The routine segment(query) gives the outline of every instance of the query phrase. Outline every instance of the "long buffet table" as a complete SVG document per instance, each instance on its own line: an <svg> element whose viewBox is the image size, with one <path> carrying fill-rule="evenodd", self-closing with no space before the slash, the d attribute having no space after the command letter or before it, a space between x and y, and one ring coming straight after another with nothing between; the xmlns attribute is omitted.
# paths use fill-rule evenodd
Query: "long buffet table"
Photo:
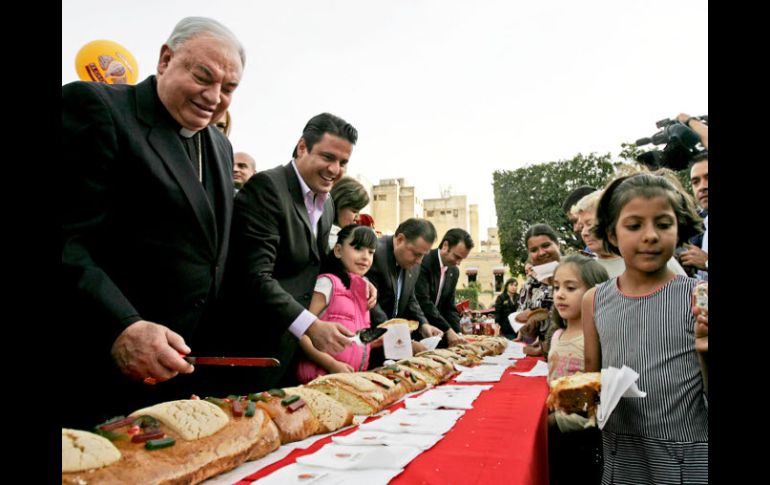
<svg viewBox="0 0 770 485"><path fill-rule="evenodd" d="M510 374L514 371L529 371L540 358L527 357L517 361L516 366L505 372L501 380L474 401L473 406L437 444L414 459L390 484L485 484L492 483L515 484L548 484L547 411L545 404L548 391L545 377L524 377ZM300 456L313 453L331 441L331 437L324 437L305 449L296 449L279 461L235 481L235 485L247 485L293 462ZM391 412L404 406L403 401L390 407ZM354 431L355 427L338 432L344 436ZM230 474L237 477L237 469Z"/></svg>

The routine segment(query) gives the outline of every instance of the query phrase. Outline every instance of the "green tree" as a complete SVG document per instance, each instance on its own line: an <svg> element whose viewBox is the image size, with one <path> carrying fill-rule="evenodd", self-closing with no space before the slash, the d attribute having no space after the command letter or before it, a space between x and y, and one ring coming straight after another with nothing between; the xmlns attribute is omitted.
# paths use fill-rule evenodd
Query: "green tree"
<svg viewBox="0 0 770 485"><path fill-rule="evenodd" d="M522 237L530 226L537 223L548 223L561 237L562 250L568 247L579 249L584 246L573 233L571 225L562 212L561 207L563 201L571 191L583 184L599 188L603 187L619 163L612 163L610 154L602 155L592 153L586 156L579 154L572 159L528 166L511 171L495 171L493 175L493 187L503 261L510 267L513 274L523 273L523 266L528 254Z"/></svg>
<svg viewBox="0 0 770 485"><path fill-rule="evenodd" d="M481 283L473 281L468 284L468 287L462 288L457 288L455 292L456 296L455 297L458 303L466 299L470 300L470 309L474 310L479 309L478 297L481 290Z"/></svg>
<svg viewBox="0 0 770 485"><path fill-rule="evenodd" d="M625 160L629 163L636 163L637 157L641 154L645 152L645 150L641 149L634 143L621 143L621 150L619 154L619 157Z"/></svg>

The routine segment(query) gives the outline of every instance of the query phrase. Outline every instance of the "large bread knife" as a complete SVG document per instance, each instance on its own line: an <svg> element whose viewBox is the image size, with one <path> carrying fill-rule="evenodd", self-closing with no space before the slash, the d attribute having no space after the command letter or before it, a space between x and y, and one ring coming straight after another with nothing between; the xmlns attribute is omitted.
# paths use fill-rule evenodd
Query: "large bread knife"
<svg viewBox="0 0 770 485"><path fill-rule="evenodd" d="M245 366L268 367L275 367L280 366L280 360L273 358L236 357L208 357L186 356L183 358L192 365L208 365L231 366Z"/></svg>

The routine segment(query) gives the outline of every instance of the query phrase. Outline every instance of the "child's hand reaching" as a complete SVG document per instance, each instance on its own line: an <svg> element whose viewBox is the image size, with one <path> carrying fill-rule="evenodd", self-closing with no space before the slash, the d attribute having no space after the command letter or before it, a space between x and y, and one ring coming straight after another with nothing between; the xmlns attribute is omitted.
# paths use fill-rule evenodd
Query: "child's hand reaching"
<svg viewBox="0 0 770 485"><path fill-rule="evenodd" d="M336 362L331 363L327 371L330 373L351 373L355 371L352 366L346 363L334 360Z"/></svg>
<svg viewBox="0 0 770 485"><path fill-rule="evenodd" d="M539 341L531 345L525 346L523 350L524 354L528 356L540 356L544 355L544 351Z"/></svg>

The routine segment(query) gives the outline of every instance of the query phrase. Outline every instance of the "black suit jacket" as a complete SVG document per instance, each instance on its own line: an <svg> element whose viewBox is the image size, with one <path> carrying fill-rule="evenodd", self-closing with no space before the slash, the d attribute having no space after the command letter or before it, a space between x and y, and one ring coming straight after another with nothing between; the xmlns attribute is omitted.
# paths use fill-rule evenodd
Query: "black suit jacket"
<svg viewBox="0 0 770 485"><path fill-rule="evenodd" d="M108 380L120 393L142 394L149 386L126 392L128 380L118 376L109 356L112 342L128 325L142 319L162 324L181 334L189 342L220 289L226 257L232 210L232 149L228 140L212 126L201 131L208 194L202 185L178 135L178 126L157 97L154 75L135 86L77 82L62 86L62 158L54 163L54 180L59 186L59 214L62 263L61 280L65 312L61 347L68 357L60 360L64 380L71 383L85 367L87 379L90 392L100 391L97 408L110 413L108 402L113 396L102 387ZM130 412L128 400L118 412Z"/></svg>
<svg viewBox="0 0 770 485"><path fill-rule="evenodd" d="M429 323L443 331L451 329L460 334L460 316L455 305L455 290L459 276L459 267L450 265L446 270L444 283L438 303L436 306L436 297L440 280L440 275L439 249L433 249L424 258L420 266L420 272L415 289L415 294L422 311Z"/></svg>
<svg viewBox="0 0 770 485"><path fill-rule="evenodd" d="M219 342L219 350L246 356L269 356L278 358L283 365L276 369L245 369L235 386L248 385L249 392L281 383L291 383L294 375L286 373L292 366L299 340L288 331L289 326L310 304L322 259L326 257L329 234L334 214L332 197L326 200L322 215L318 222L317 237L313 235L297 175L291 163L255 174L238 193L235 199L230 251L225 284L226 317L214 328L219 337L210 340Z"/></svg>
<svg viewBox="0 0 770 485"><path fill-rule="evenodd" d="M369 280L377 289L377 304L370 311L372 326L375 326L393 317L399 269L397 265L394 253L393 236L385 236L379 239L372 266L366 275ZM420 270L420 265L417 265L405 271L396 317L408 319L417 320L422 323L428 323L416 299L414 291Z"/></svg>

